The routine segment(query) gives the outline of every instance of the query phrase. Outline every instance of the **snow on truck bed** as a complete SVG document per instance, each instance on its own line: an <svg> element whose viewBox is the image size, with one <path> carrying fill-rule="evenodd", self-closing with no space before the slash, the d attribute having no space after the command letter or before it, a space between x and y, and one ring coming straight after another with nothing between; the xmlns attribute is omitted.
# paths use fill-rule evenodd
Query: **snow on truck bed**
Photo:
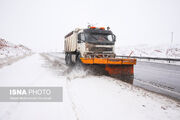
<svg viewBox="0 0 180 120"><path fill-rule="evenodd" d="M22 103L24 102L16 103L0 103L0 120L56 120L118 120L122 119L129 120L178 120L180 117L180 103L169 98L153 93L147 91L142 89L109 77L103 76L96 76L89 73L88 71L78 67L73 68L69 69L64 63L64 60L60 59L58 64L57 59L53 59L53 55L45 54L42 56L35 54L19 61L10 66L5 67L0 70L0 82L1 86L63 86L63 102L52 102L42 103ZM56 61L54 65L53 60ZM65 71L68 69L71 71Z"/></svg>

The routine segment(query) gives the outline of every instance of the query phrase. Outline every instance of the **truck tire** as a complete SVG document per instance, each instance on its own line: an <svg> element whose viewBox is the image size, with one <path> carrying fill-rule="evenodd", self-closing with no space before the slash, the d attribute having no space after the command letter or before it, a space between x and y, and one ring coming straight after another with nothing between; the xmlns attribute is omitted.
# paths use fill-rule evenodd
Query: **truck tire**
<svg viewBox="0 0 180 120"><path fill-rule="evenodd" d="M77 54L76 60L76 64L79 65L83 64L82 63L80 57L81 59L81 55L79 54Z"/></svg>
<svg viewBox="0 0 180 120"><path fill-rule="evenodd" d="M65 62L67 66L68 62L67 64L68 55L67 52L66 54L65 52Z"/></svg>
<svg viewBox="0 0 180 120"><path fill-rule="evenodd" d="M66 63L66 65L71 66L73 65L72 58L72 54L70 53L66 53L65 59Z"/></svg>

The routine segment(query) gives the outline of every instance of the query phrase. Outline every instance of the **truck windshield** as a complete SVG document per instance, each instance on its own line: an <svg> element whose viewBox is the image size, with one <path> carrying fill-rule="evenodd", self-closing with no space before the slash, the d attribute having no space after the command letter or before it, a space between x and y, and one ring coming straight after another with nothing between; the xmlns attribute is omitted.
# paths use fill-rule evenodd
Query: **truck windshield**
<svg viewBox="0 0 180 120"><path fill-rule="evenodd" d="M86 38L86 41L89 42L107 42L105 43L109 42L113 42L113 35L109 34L85 34Z"/></svg>

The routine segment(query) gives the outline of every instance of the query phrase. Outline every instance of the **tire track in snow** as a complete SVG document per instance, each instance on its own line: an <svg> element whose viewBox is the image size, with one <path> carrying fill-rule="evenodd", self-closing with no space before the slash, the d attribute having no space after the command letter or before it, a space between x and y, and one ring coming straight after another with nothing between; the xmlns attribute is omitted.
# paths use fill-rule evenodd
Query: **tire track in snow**
<svg viewBox="0 0 180 120"><path fill-rule="evenodd" d="M47 54L43 53L44 54L40 54L46 61L47 59L46 63L47 67L54 69L59 69L58 74L59 74L66 77L66 82L65 86L67 93L72 109L74 112L74 114L76 118L76 120L80 120L80 116L79 115L78 110L82 110L83 107L82 105L76 103L73 99L74 96L75 98L75 94L71 92L71 80L74 80L78 78L83 78L88 77L88 75L92 72L90 72L86 69L85 69L81 66L78 65L73 67L66 66L66 65L63 58L52 55L48 53ZM82 109L77 109L80 108ZM80 111L82 112L84 111Z"/></svg>
<svg viewBox="0 0 180 120"><path fill-rule="evenodd" d="M79 116L77 111L77 107L74 101L73 100L72 93L71 95L70 88L70 80L68 79L66 79L66 88L69 99L71 103L72 108L75 114L76 120L79 120Z"/></svg>

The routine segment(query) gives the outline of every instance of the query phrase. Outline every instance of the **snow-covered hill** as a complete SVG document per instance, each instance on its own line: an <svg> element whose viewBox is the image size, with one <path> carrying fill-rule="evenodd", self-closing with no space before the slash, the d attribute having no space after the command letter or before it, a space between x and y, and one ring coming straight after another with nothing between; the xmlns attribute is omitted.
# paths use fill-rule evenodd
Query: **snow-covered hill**
<svg viewBox="0 0 180 120"><path fill-rule="evenodd" d="M32 51L28 48L22 45L17 45L10 43L9 42L5 40L0 38L0 58L14 57L18 57L30 54L31 52Z"/></svg>
<svg viewBox="0 0 180 120"><path fill-rule="evenodd" d="M119 55L123 55L128 56L132 51L132 55L130 56L136 56L149 57L153 57L170 58L180 58L180 44L177 44L170 46L166 44L164 45L158 45L154 46L143 44L145 45L129 46L123 47L119 47L117 46L115 50L116 54Z"/></svg>

